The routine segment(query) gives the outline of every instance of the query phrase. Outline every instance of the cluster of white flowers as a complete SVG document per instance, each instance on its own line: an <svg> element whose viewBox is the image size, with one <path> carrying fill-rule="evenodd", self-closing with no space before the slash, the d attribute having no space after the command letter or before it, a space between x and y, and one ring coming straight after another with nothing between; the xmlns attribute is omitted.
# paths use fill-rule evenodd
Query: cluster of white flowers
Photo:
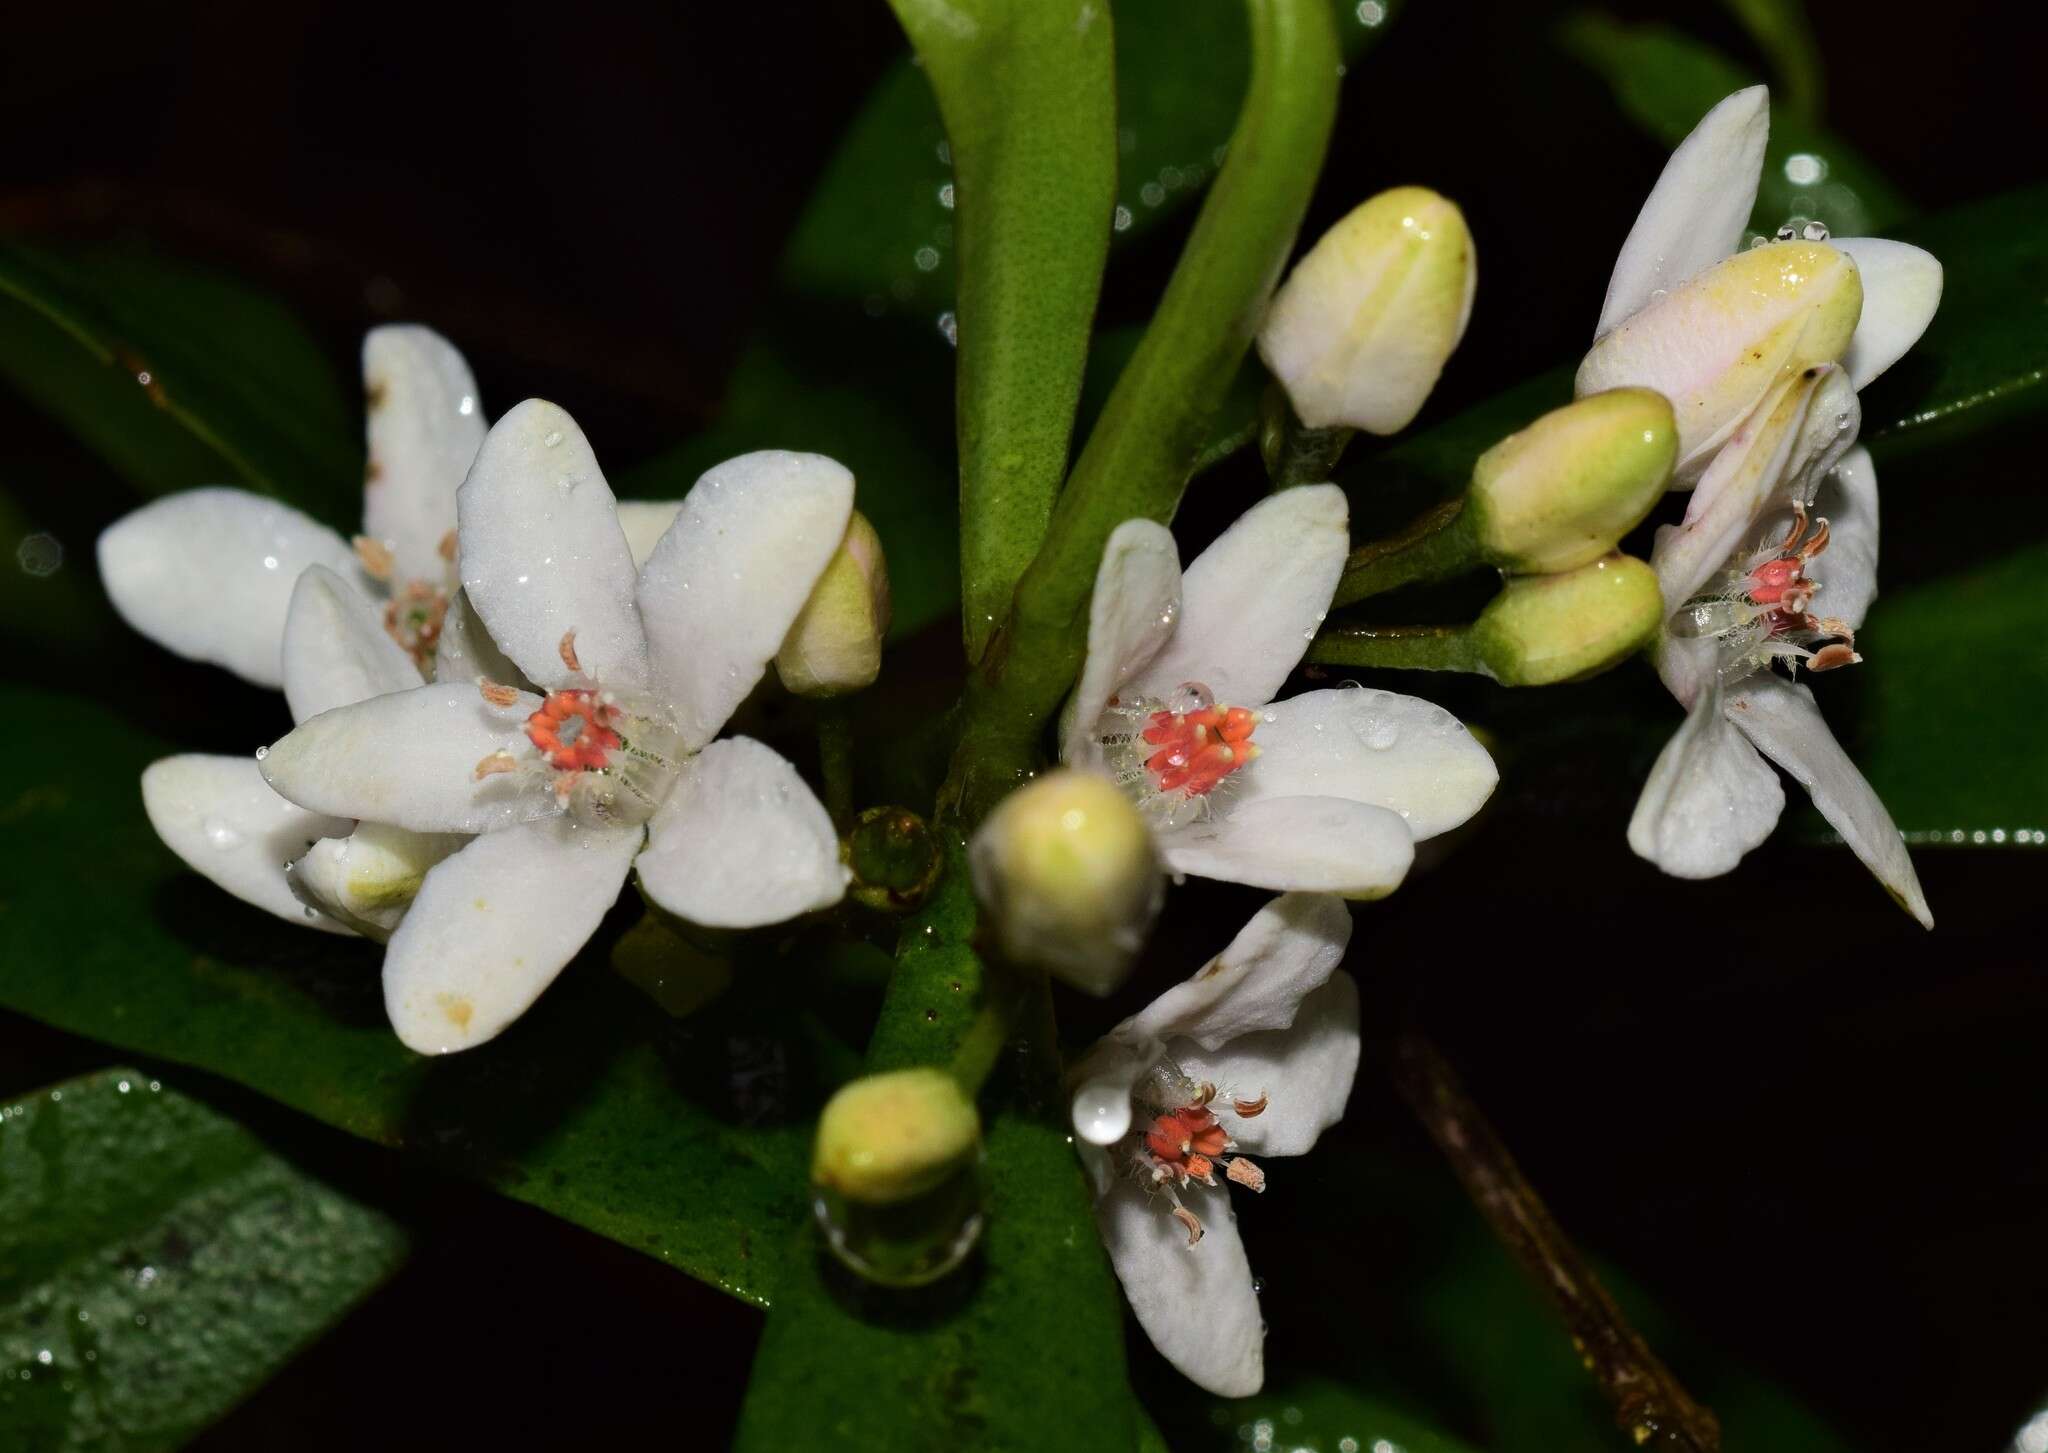
<svg viewBox="0 0 2048 1453"><path fill-rule="evenodd" d="M492 1039L536 999L596 928L634 868L647 899L680 918L718 929L770 925L839 901L848 879L829 817L791 764L747 737L714 739L775 658L850 528L854 479L821 455L752 453L709 470L680 503L619 505L576 423L554 404L527 401L486 432L474 383L456 350L423 328L373 332L364 348L370 445L364 532L352 545L294 510L242 492L211 488L169 498L119 521L102 536L99 561L112 598L131 624L176 651L284 690L297 729L252 757L176 756L144 775L144 802L160 837L192 867L247 902L311 927L389 939L382 972L389 1016L403 1042L427 1054L466 1049Z"/></svg>

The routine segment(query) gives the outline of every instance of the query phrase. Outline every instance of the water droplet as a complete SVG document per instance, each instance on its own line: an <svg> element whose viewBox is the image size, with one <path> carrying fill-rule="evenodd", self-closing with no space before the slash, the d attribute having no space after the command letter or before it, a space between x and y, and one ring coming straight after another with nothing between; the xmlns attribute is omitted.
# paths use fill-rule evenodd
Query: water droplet
<svg viewBox="0 0 2048 1453"><path fill-rule="evenodd" d="M23 572L33 578L43 578L54 574L63 564L64 552L62 544L54 535L41 532L25 536L19 543L16 553L17 563Z"/></svg>
<svg viewBox="0 0 2048 1453"><path fill-rule="evenodd" d="M241 831L224 819L217 816L207 816L202 823L203 834L210 845L218 851L230 851L242 845L245 839Z"/></svg>
<svg viewBox="0 0 2048 1453"><path fill-rule="evenodd" d="M1400 739L1401 726L1394 718L1367 711L1352 718L1351 726L1354 733L1370 750L1385 751L1395 746Z"/></svg>
<svg viewBox="0 0 2048 1453"><path fill-rule="evenodd" d="M261 761L266 759L271 749L266 745L257 747L254 754L256 760Z"/></svg>
<svg viewBox="0 0 2048 1453"><path fill-rule="evenodd" d="M564 437L560 430L552 430L544 436L543 441L544 447L551 448L558 447Z"/></svg>

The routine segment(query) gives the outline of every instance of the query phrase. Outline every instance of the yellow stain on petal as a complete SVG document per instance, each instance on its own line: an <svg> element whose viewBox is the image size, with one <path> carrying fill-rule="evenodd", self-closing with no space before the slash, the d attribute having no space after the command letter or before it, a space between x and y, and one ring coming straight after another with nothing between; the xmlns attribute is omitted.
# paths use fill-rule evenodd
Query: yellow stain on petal
<svg viewBox="0 0 2048 1453"><path fill-rule="evenodd" d="M474 1006L468 998L457 995L443 993L437 996L436 1001L449 1021L460 1029L467 1029L473 1016Z"/></svg>
<svg viewBox="0 0 2048 1453"><path fill-rule="evenodd" d="M487 901L484 897L479 897L474 900L473 905L476 910L481 911L488 911L489 906Z"/></svg>

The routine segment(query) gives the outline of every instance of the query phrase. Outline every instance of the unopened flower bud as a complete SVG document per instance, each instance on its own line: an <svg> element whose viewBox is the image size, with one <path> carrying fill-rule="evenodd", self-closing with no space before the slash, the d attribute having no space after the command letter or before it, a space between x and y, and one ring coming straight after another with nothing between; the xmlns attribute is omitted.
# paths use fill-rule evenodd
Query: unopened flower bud
<svg viewBox="0 0 2048 1453"><path fill-rule="evenodd" d="M1536 574L1569 570L1598 559L1646 515L1669 484L1678 441L1673 411L1665 396L1645 388L1625 388L1592 395L1552 412L1493 446L1476 462L1466 500L1466 518L1484 560L1512 572Z"/></svg>
<svg viewBox="0 0 2048 1453"><path fill-rule="evenodd" d="M1343 426L1386 435L1407 426L1419 410L1467 327L1476 283L1476 254L1469 230L1457 206L1426 188L1402 186L1371 198L1334 225L1299 262L1274 299L1257 342L1262 359L1285 387L1298 417L1311 428Z"/></svg>
<svg viewBox="0 0 2048 1453"><path fill-rule="evenodd" d="M969 852L975 889L997 929L1003 954L1015 962L1041 967L1086 992L1104 996L1122 982L1162 901L1163 874L1150 831L1132 801L1101 775L1057 768L1004 798L974 837Z"/></svg>
<svg viewBox="0 0 2048 1453"><path fill-rule="evenodd" d="M426 834L366 821L348 836L322 839L289 867L288 882L301 900L376 941L388 940L419 891L427 872L469 840L461 834Z"/></svg>
<svg viewBox="0 0 2048 1453"><path fill-rule="evenodd" d="M833 696L858 690L872 684L880 672L882 644L890 618L890 590L885 558L878 534L864 516L855 510L839 548L818 581L775 658L776 671L785 687L798 695Z"/></svg>
<svg viewBox="0 0 2048 1453"><path fill-rule="evenodd" d="M1647 564L1625 555L1614 554L1561 574L1511 578L1471 628L1472 643L1482 668L1500 682L1512 686L1545 685L1581 678L1607 669L1646 645L1656 634L1664 613L1656 575Z"/></svg>
<svg viewBox="0 0 2048 1453"><path fill-rule="evenodd" d="M832 1251L859 1274L886 1285L918 1285L957 1267L971 1249L982 1227L980 1121L974 1104L951 1074L935 1068L914 1068L867 1076L845 1085L828 1101L820 1117L813 1157L814 1213Z"/></svg>
<svg viewBox="0 0 2048 1453"><path fill-rule="evenodd" d="M1843 358L1861 316L1863 296L1857 266L1847 255L1822 242L1787 241L1746 249L1711 267L1657 299L1598 339L1580 365L1575 384L1579 396L1632 385L1653 389L1671 400L1679 432L1677 473L1689 481L1765 395L1785 374Z"/></svg>

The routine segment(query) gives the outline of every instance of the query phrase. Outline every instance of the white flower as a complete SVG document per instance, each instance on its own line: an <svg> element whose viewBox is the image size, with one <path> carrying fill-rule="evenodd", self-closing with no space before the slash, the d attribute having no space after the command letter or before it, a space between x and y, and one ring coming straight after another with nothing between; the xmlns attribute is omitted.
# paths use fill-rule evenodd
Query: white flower
<svg viewBox="0 0 2048 1453"><path fill-rule="evenodd" d="M1153 822L1162 856L1171 871L1281 890L1299 889L1375 898L1398 886L1413 858L1414 843L1464 823L1484 802L1498 779L1493 761L1456 718L1425 700L1350 686L1272 699L1301 658L1330 604L1348 548L1346 503L1335 485L1285 489L1256 504L1190 565L1183 577L1171 532L1148 520L1126 521L1111 534L1094 586L1086 663L1063 723L1063 760L1116 776Z"/></svg>
<svg viewBox="0 0 2048 1453"><path fill-rule="evenodd" d="M1941 265L1923 250L1881 239L1831 239L1817 226L1731 257L1756 197L1768 127L1768 92L1756 86L1722 100L1675 151L1618 257L1594 347L1580 369L1580 390L1632 383L1666 391L1680 422L1680 473L1698 482L1681 525L1659 530L1652 558L1668 614L1656 653L1661 676L1690 714L1653 769L1628 829L1632 848L1670 873L1694 878L1726 873L1767 836L1783 809L1783 792L1764 755L1806 786L1817 807L1903 906L1925 925L1933 922L1901 838L1882 804L1836 743L1807 688L1772 672L1772 664L1823 670L1857 661L1853 637L1874 594L1878 520L1875 475L1867 451L1855 447L1862 388L1905 353L1930 322L1941 295ZM1860 308L1846 334L1844 300L1860 294ZM1854 265L1855 289L1837 270L1842 256Z"/></svg>
<svg viewBox="0 0 2048 1453"><path fill-rule="evenodd" d="M1263 1324L1253 1280L1222 1178L1256 1192L1264 1188L1265 1174L1250 1158L1303 1155L1343 1113L1359 1060L1358 997L1352 978L1338 970L1352 929L1343 900L1324 894L1288 894L1261 909L1218 958L1105 1036L1075 1069L1074 1129L1096 1190L1098 1226L1131 1306L1154 1345L1182 1374L1220 1396L1246 1396L1263 1383Z"/></svg>
<svg viewBox="0 0 2048 1453"><path fill-rule="evenodd" d="M387 1010L402 1040L425 1053L465 1049L495 1036L533 1001L593 932L636 864L643 893L665 910L707 927L744 928L775 923L838 901L847 880L830 820L790 763L748 738L712 740L770 663L845 533L854 499L852 475L825 457L765 451L726 462L701 477L638 572L612 496L583 433L561 408L532 400L509 412L491 432L459 494L461 584L490 635L535 692L498 680L443 682L355 703L310 719L265 753L260 767L275 790L310 811L424 832L478 835L431 870L391 940L384 964Z"/></svg>
<svg viewBox="0 0 2048 1453"><path fill-rule="evenodd" d="M1940 299L1940 263L1919 248L1881 238L1832 238L1817 222L1779 230L1778 240L1743 249L1747 220L1755 204L1769 125L1767 88L1756 85L1721 101L1674 152L1620 251L1596 331L1596 342L1580 366L1576 386L1580 395L1628 385L1654 388L1671 399L1681 435L1676 481L1682 487L1698 479L1721 446L1784 379L1813 365L1840 362L1850 387L1859 391L1898 359L1924 331Z"/></svg>

